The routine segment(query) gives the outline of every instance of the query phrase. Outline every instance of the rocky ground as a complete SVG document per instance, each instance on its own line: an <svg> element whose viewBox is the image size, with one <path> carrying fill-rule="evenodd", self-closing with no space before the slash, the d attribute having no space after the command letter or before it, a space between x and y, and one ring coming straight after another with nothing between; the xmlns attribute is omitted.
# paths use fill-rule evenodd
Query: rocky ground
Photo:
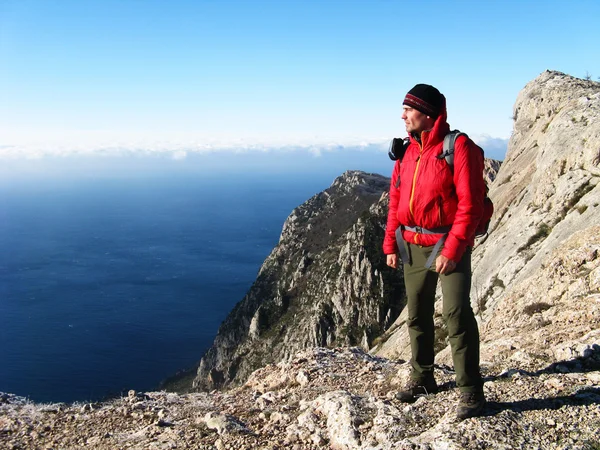
<svg viewBox="0 0 600 450"><path fill-rule="evenodd" d="M434 396L422 397L410 406L396 401L393 394L407 381L410 364L372 356L356 348L323 349L316 348L299 354L290 361L266 367L255 372L244 386L227 392L180 394L163 392L137 393L130 391L128 396L101 403L87 404L36 404L9 394L0 394L0 447L8 449L233 449L349 449L600 449L600 349L595 349L584 358L555 364L529 372L499 365L484 368L486 394L488 403L481 417L458 422L454 417L458 396L451 370L445 366L436 367L436 376L442 391Z"/></svg>

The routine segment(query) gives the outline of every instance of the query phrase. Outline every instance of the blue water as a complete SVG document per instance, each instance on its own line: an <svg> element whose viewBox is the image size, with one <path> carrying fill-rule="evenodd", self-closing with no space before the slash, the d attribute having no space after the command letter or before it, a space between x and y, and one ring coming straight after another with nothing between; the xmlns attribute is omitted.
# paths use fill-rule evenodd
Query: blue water
<svg viewBox="0 0 600 450"><path fill-rule="evenodd" d="M121 393L127 389L154 390L161 380L195 364L210 345L223 319L250 287L263 261L277 242L283 223L292 209L326 187L344 170L343 164L307 170L310 164L297 170L204 171L166 169L135 172L136 176L76 173L47 172L0 180L0 390L28 397L36 401L90 401Z"/></svg>

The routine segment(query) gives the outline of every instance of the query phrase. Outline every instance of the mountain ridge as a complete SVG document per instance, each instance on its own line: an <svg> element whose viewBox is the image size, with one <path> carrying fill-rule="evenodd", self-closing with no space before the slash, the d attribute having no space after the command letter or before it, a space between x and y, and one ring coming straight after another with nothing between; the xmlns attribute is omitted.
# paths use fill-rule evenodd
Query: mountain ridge
<svg viewBox="0 0 600 450"><path fill-rule="evenodd" d="M266 364L290 357L300 349L313 346L360 345L367 348L370 342L397 317L402 306L401 280L387 269L380 247L385 219L385 208L381 200L389 186L389 179L379 175L355 171L347 171L335 180L330 187L294 209L284 224L279 242L264 262L253 285L246 296L232 311L220 328L214 344L202 358L193 388L208 390L242 382L256 369Z"/></svg>

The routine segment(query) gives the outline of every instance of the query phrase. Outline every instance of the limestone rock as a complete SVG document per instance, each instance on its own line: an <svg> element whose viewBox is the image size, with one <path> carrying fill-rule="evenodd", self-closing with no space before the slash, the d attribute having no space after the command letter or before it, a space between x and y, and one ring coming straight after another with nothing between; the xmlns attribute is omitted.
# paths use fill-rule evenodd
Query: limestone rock
<svg viewBox="0 0 600 450"><path fill-rule="evenodd" d="M249 431L245 425L238 419L229 415L223 414L219 414L214 412L210 412L205 415L204 420L208 428L216 430L219 435L244 432L245 433Z"/></svg>
<svg viewBox="0 0 600 450"><path fill-rule="evenodd" d="M455 417L459 394L452 383L453 375L439 365L434 373L441 388L439 394L423 397L409 405L398 402L393 395L410 373L410 364L373 356L356 348L312 348L297 354L284 364L270 365L257 371L244 386L225 392L182 394L152 392L137 396L139 401L133 404L125 397L99 403L83 412L81 404L39 405L14 396L0 394L0 448L92 448L96 450L111 450L117 448L146 449L220 449L242 450L287 448L301 450L332 449L359 450L438 449L511 449L534 448L552 449L589 448L600 440L600 371L600 351L595 349L586 357L560 362L550 361L538 371L523 370L505 355L500 363L486 372L485 392L488 402L481 417L458 422ZM305 386L293 381L264 392L257 390L259 379L282 379L285 373L308 373L313 381ZM257 398L265 402L265 410L257 409Z"/></svg>
<svg viewBox="0 0 600 450"><path fill-rule="evenodd" d="M211 389L244 382L254 370L265 365L288 359L299 350L316 346L359 345L366 349L379 334L392 323L402 308L402 281L397 272L387 267L381 250L386 214L387 196L390 180L383 176L350 170L338 177L328 189L316 195L293 211L284 224L279 242L262 265L257 278L247 295L233 310L222 324L213 345L202 358L194 384L195 389ZM306 384L307 379L301 378L297 382Z"/></svg>

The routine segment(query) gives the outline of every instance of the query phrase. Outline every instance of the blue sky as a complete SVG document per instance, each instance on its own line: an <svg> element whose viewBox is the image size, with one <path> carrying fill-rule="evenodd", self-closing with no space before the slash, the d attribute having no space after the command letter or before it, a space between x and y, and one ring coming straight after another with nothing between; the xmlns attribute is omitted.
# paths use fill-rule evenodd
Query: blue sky
<svg viewBox="0 0 600 450"><path fill-rule="evenodd" d="M406 134L400 117L403 96L414 84L423 82L435 85L448 97L449 124L483 140L492 138L508 139L512 129L512 107L520 88L548 68L580 77L600 78L600 2L594 1L349 1L226 1L0 0L0 155L38 155L46 153L94 152L109 148L142 149L149 151L170 151L182 159L188 151L227 148L275 148L300 145L313 149L383 143Z"/></svg>

